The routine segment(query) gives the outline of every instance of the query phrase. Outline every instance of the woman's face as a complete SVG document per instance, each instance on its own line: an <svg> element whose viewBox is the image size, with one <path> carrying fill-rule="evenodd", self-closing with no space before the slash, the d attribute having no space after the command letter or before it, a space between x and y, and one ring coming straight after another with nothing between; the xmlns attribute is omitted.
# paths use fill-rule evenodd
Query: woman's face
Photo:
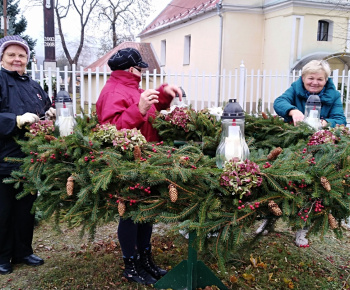
<svg viewBox="0 0 350 290"><path fill-rule="evenodd" d="M312 73L304 75L302 78L304 85L305 88L308 92L313 93L319 93L324 87L327 81L326 82L326 77L324 72L320 72L316 73Z"/></svg>
<svg viewBox="0 0 350 290"><path fill-rule="evenodd" d="M4 51L1 62L2 66L7 70L12 71L17 71L21 76L25 72L28 58L26 51L22 46L13 44L15 45L9 45Z"/></svg>

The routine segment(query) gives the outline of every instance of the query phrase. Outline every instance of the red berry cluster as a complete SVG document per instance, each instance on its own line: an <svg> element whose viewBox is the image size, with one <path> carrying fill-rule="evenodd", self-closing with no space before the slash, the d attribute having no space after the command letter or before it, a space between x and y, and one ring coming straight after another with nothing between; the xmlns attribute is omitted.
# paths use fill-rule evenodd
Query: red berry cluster
<svg viewBox="0 0 350 290"><path fill-rule="evenodd" d="M130 207L131 206L137 203L137 200L131 199L129 198L131 197L128 197L129 203ZM120 202L119 198L117 201L116 199L116 203L119 203Z"/></svg>
<svg viewBox="0 0 350 290"><path fill-rule="evenodd" d="M147 194L151 194L151 192L150 187L145 187L141 185L138 182L135 186L131 186L130 185L129 190L133 191L138 189L143 191L147 193Z"/></svg>
<svg viewBox="0 0 350 290"><path fill-rule="evenodd" d="M155 147L155 144L152 144L152 148L153 146L152 151L155 153L157 153L157 150L153 147Z"/></svg>
<svg viewBox="0 0 350 290"><path fill-rule="evenodd" d="M269 162L266 162L264 166L263 164L263 168L268 168L272 166Z"/></svg>
<svg viewBox="0 0 350 290"><path fill-rule="evenodd" d="M171 156L171 152L173 152L177 149L173 148L172 149L167 151L168 155L167 158L170 158Z"/></svg>
<svg viewBox="0 0 350 290"><path fill-rule="evenodd" d="M90 155L84 157L85 162L89 162L87 161L91 160L91 162L96 162L95 155L94 157L94 152L90 151L89 153ZM100 153L101 158L104 152L102 150Z"/></svg>
<svg viewBox="0 0 350 290"><path fill-rule="evenodd" d="M89 152L90 156L85 156L84 158L85 162L88 162L91 158L91 162L95 162L95 156L94 156L92 151Z"/></svg>
<svg viewBox="0 0 350 290"><path fill-rule="evenodd" d="M288 182L289 189L286 185L284 188L285 190L292 189L296 189L297 187L301 189L305 188L306 186L307 188L307 184L303 183L306 181L303 179L302 179L300 184L298 185L297 185L291 181ZM297 194L297 192L291 191L290 190L290 194Z"/></svg>
<svg viewBox="0 0 350 290"><path fill-rule="evenodd" d="M121 202L121 201L118 197L117 195L110 194L107 196L111 199L109 200L107 200L109 206L110 205L112 204L110 203L113 199L117 199L115 201L116 204L117 202L117 204ZM137 200L133 199L132 199L129 197L127 197L128 202L129 200L129 205L131 206L137 203Z"/></svg>
<svg viewBox="0 0 350 290"><path fill-rule="evenodd" d="M298 217L299 215L301 219L306 222L309 217L308 212L309 212L309 208L307 208L303 210L299 212L298 213ZM305 215L302 214L305 213Z"/></svg>
<svg viewBox="0 0 350 290"><path fill-rule="evenodd" d="M249 205L249 206L251 210L255 210L255 209L259 208L260 204L260 202L255 202L254 205L250 204ZM239 203L238 210L244 209L246 207L244 206L246 205L242 204L242 200L239 200L238 203Z"/></svg>
<svg viewBox="0 0 350 290"><path fill-rule="evenodd" d="M251 210L255 210L255 209L259 208L260 204L260 202L255 202L254 205L250 204L249 206Z"/></svg>
<svg viewBox="0 0 350 290"><path fill-rule="evenodd" d="M309 165L316 165L315 158L313 157L309 160L308 161Z"/></svg>
<svg viewBox="0 0 350 290"><path fill-rule="evenodd" d="M321 212L324 207L321 203L323 202L320 200L316 200L315 205L315 210L313 211L317 212Z"/></svg>

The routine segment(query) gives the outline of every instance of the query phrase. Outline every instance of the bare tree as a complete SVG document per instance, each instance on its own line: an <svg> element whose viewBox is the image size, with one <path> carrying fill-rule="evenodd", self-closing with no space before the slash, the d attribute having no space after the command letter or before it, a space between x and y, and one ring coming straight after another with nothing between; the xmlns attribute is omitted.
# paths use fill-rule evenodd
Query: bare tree
<svg viewBox="0 0 350 290"><path fill-rule="evenodd" d="M140 31L144 24L150 13L150 0L107 0L107 4L103 3L99 4L100 11L99 18L103 20L106 19L110 22L110 30L112 33L112 48L116 46L124 40L133 40L136 38L136 34Z"/></svg>
<svg viewBox="0 0 350 290"><path fill-rule="evenodd" d="M93 12L100 0L84 0L80 1L76 0L68 0L65 5L61 5L62 1L56 0L55 8L55 12L57 21L58 30L61 40L63 50L66 57L70 65L77 64L83 48L85 39L85 30ZM63 32L62 23L62 19L66 18L70 9L74 9L77 13L79 17L80 29L80 35L79 44L77 48L76 52L74 56L72 56L68 49L66 40L65 35Z"/></svg>

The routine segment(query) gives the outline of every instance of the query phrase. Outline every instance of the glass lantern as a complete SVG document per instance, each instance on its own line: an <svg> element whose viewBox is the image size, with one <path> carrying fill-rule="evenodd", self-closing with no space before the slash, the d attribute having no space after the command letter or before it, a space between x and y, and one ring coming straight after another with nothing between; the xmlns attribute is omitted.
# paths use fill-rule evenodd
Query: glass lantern
<svg viewBox="0 0 350 290"><path fill-rule="evenodd" d="M56 110L56 124L59 128L60 134L60 136L65 136L69 135L73 133L73 129L75 125L74 113L72 100L68 92L66 91L59 91L57 94L55 102Z"/></svg>
<svg viewBox="0 0 350 290"><path fill-rule="evenodd" d="M183 88L182 87L178 87L181 89L182 93L182 101L179 100L179 96L177 93L174 99L173 97L172 103L171 101L170 107L174 106L182 108L180 107L187 107L188 105L187 106L186 94Z"/></svg>
<svg viewBox="0 0 350 290"><path fill-rule="evenodd" d="M321 110L321 103L320 99L318 95L310 95L306 102L305 106L304 121L306 123L312 127L317 131L321 128L320 116Z"/></svg>
<svg viewBox="0 0 350 290"><path fill-rule="evenodd" d="M226 161L228 161L235 157L239 158L240 160L244 160L249 157L249 149L245 140L244 129L245 123L245 119L244 112L239 104L235 99L230 99L228 104L225 107L223 113L221 117L222 127L221 139L218 147L216 151L216 163L218 168L223 168Z"/></svg>

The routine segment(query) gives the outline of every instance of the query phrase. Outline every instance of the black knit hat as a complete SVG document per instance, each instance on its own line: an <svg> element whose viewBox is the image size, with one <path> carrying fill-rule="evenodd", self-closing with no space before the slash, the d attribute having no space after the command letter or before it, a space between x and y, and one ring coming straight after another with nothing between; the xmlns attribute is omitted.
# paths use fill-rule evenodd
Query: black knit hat
<svg viewBox="0 0 350 290"><path fill-rule="evenodd" d="M141 55L138 50L137 50L133 48L126 48L120 50L116 53L108 60L108 64L112 71L119 70L125 70L131 67L137 66L138 67L143 68L147 68L148 64L142 61L142 59Z"/></svg>
<svg viewBox="0 0 350 290"><path fill-rule="evenodd" d="M19 36L17 35L9 35L11 36L6 36L0 39L0 59L2 59L3 54L6 48L10 45L17 45L22 46L25 50L27 54L27 62L29 62L30 58L30 50L28 45L26 41Z"/></svg>

